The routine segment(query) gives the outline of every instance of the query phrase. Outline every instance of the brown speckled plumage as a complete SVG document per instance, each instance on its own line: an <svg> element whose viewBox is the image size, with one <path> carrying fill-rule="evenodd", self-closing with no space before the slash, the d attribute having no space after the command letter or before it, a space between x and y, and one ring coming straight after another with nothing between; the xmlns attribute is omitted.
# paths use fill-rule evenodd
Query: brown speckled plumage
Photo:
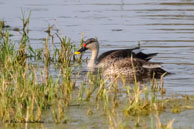
<svg viewBox="0 0 194 129"><path fill-rule="evenodd" d="M153 67L156 66L160 66L160 64L158 63L148 62L144 60L136 58L123 58L111 63L108 67L104 69L104 74L106 75L117 76L121 75L127 77L134 77L135 74L138 77L152 77L154 73L155 75L155 77L159 77L166 72L166 71L162 69L159 67ZM149 66L152 68L147 68L144 66Z"/></svg>
<svg viewBox="0 0 194 129"><path fill-rule="evenodd" d="M147 76L152 77L154 73L156 77L159 76L160 76L166 72L166 71L162 69L160 63L150 62L148 61L154 56L158 54L156 53L146 54L140 51L136 51L140 48L138 47L131 49L121 49L108 51L102 54L98 57L97 57L99 49L99 44L97 40L98 39L91 38L87 40L86 39L85 46L79 50L77 51L82 52L83 49L84 51L88 49L92 51L92 55L88 64L88 67L97 68L95 67L103 69L104 75L112 75L116 76L120 75L128 77L132 77L135 75L141 77L145 77Z"/></svg>

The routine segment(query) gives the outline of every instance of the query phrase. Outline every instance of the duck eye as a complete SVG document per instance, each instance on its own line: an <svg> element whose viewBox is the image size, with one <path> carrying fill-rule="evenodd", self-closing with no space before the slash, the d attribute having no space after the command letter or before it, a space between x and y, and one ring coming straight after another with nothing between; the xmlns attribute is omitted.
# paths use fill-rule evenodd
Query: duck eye
<svg viewBox="0 0 194 129"><path fill-rule="evenodd" d="M86 47L86 44L84 44L83 47Z"/></svg>

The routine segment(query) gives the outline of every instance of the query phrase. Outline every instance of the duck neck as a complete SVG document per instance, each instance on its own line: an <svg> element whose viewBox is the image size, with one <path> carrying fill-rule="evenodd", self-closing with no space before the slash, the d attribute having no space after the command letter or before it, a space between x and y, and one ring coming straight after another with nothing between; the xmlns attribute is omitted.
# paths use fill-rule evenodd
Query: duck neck
<svg viewBox="0 0 194 129"><path fill-rule="evenodd" d="M96 48L98 49L92 50L92 54L90 59L88 63L88 67L91 68L97 67L96 66L96 62L98 54L99 48Z"/></svg>

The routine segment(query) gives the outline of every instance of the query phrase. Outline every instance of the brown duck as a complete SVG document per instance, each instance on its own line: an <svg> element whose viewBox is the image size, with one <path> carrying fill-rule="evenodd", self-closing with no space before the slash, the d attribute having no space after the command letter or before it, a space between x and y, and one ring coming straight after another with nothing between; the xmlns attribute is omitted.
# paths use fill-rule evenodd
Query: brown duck
<svg viewBox="0 0 194 129"><path fill-rule="evenodd" d="M82 48L75 52L75 54L79 54L87 50L91 50L92 54L88 63L88 68L91 69L98 68L103 69L104 74L107 75L120 75L128 77L133 77L134 74L139 77L151 77L154 75L153 74L157 77L161 76L163 74L167 72L161 68L161 63L151 62L148 61L154 56L158 53L154 53L146 54L142 52L141 51L139 47L138 47L131 49L125 49L111 50L104 53L102 53L98 58L99 49L99 45L98 40L94 38L91 38L86 40Z"/></svg>

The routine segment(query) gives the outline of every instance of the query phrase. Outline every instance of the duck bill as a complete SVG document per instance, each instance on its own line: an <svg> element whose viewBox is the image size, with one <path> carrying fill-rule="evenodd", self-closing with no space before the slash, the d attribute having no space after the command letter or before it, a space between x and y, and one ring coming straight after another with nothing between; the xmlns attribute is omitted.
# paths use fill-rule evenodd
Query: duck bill
<svg viewBox="0 0 194 129"><path fill-rule="evenodd" d="M85 47L83 47L81 48L73 54L76 54L74 55L80 54L88 49Z"/></svg>

